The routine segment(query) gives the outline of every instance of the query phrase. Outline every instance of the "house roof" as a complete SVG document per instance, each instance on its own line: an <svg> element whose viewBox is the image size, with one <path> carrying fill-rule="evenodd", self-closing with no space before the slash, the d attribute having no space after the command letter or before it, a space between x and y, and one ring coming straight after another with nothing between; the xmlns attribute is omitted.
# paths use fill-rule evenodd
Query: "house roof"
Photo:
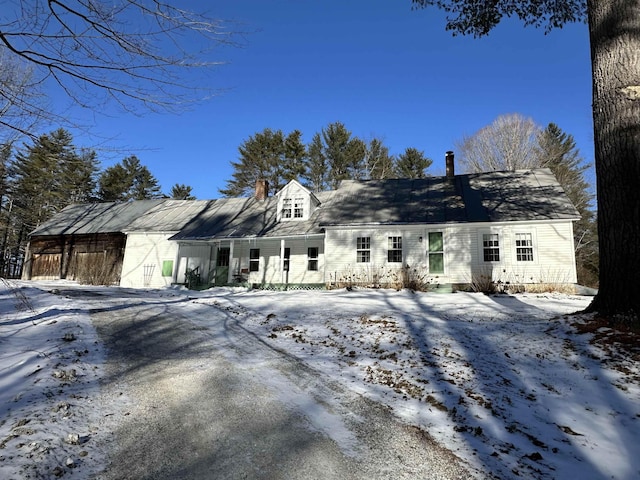
<svg viewBox="0 0 640 480"><path fill-rule="evenodd" d="M329 204L323 210L320 225L327 226L362 224L432 224L478 222L496 222L542 220L579 219L579 215L550 170L540 169L458 175L451 179L444 177L430 177L422 179L400 179L357 181L351 180L343 181Z"/></svg>
<svg viewBox="0 0 640 480"><path fill-rule="evenodd" d="M74 204L67 207L31 232L31 236L72 235L144 231L157 232L164 231L171 232L179 230L201 210L209 203L205 201L196 201L157 199L117 203L113 202L86 204Z"/></svg>
<svg viewBox="0 0 640 480"><path fill-rule="evenodd" d="M549 169L511 171L458 175L450 179L446 177L430 177L422 179L344 180L337 190L315 193L319 205L307 220L278 221L278 195L260 201L254 198L226 198L208 201L148 200L123 203L107 203L69 206L32 232L31 236L129 232L178 232L170 238L176 240L202 240L218 238L282 237L321 234L326 227L356 225L429 224L542 220L575 220L580 216Z"/></svg>
<svg viewBox="0 0 640 480"><path fill-rule="evenodd" d="M211 201L208 207L196 217L183 229L170 239L175 240L201 240L213 238L277 237L318 234L323 233L319 222L320 210L315 210L307 220L278 221L278 197L274 196L261 201L254 198L228 198ZM315 196L320 203L329 199L335 192L319 192Z"/></svg>

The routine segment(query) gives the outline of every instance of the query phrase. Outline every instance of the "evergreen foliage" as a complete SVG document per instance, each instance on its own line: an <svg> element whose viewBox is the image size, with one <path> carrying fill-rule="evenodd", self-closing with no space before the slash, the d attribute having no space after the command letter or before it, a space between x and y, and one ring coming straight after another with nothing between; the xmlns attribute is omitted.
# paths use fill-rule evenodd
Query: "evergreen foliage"
<svg viewBox="0 0 640 480"><path fill-rule="evenodd" d="M306 165L306 170L302 177L306 180L309 187L312 191L317 192L327 190L329 187L328 178L329 180L329 169L326 158L324 154L322 140L320 134L316 133L313 137L311 142L308 147L308 155Z"/></svg>
<svg viewBox="0 0 640 480"><path fill-rule="evenodd" d="M240 157L238 162L230 162L234 168L231 180L227 180L227 187L219 190L221 194L229 197L248 196L253 192L257 180L266 179L270 190L277 191L302 171L307 150L301 140L301 133L296 130L285 137L281 129L274 131L268 128L261 132L249 137L238 149Z"/></svg>
<svg viewBox="0 0 640 480"><path fill-rule="evenodd" d="M192 195L192 187L184 184L176 184L171 188L170 197L175 200L196 200L196 197Z"/></svg>
<svg viewBox="0 0 640 480"><path fill-rule="evenodd" d="M327 162L329 170L329 184L332 189L336 189L341 181L347 179L360 179L364 176L361 173L363 169L366 151L366 145L362 140L356 137L352 138L351 132L340 122L335 122L322 129L321 135L322 141L322 150Z"/></svg>
<svg viewBox="0 0 640 480"><path fill-rule="evenodd" d="M120 162L104 170L100 176L98 182L99 187L98 194L100 201L108 201L121 202L133 200L140 200L158 198L162 197L160 186L157 180L151 173L146 166L142 165L139 159L135 156L128 156Z"/></svg>
<svg viewBox="0 0 640 480"><path fill-rule="evenodd" d="M395 175L399 178L425 178L426 174L425 170L431 166L432 160L424 156L424 152L411 147L408 147L403 153L399 155L395 165Z"/></svg>
<svg viewBox="0 0 640 480"><path fill-rule="evenodd" d="M412 178L421 178L425 176L424 170L432 163L423 154L415 149L408 149L409 157L403 160L403 167L398 169L394 158L382 139L373 137L368 143L357 137L340 122L333 122L314 134L309 145L304 144L301 131L295 130L286 136L280 130L274 131L268 128L249 137L239 148L239 160L231 163L234 170L224 189L220 189L220 194L231 197L252 196L257 179L267 179L271 192L276 192L292 179L301 180L310 190L317 192L337 188L341 181L347 179L355 179L359 180L395 178L404 174Z"/></svg>
<svg viewBox="0 0 640 480"><path fill-rule="evenodd" d="M28 230L33 229L69 204L85 202L91 200L95 185L95 178L98 168L95 152L89 151L78 151L74 145L72 135L65 130L59 129L49 134L41 135L32 145L26 146L25 150L18 153L12 165L11 191L15 209L22 222Z"/></svg>
<svg viewBox="0 0 640 480"><path fill-rule="evenodd" d="M539 135L537 150L537 154L541 166L550 168L581 216L580 220L574 223L574 239L578 279L579 283L594 287L598 285L598 245L597 226L592 207L594 196L591 192L591 188L584 176L590 165L585 164L576 146L573 136L563 132L555 123L550 123Z"/></svg>

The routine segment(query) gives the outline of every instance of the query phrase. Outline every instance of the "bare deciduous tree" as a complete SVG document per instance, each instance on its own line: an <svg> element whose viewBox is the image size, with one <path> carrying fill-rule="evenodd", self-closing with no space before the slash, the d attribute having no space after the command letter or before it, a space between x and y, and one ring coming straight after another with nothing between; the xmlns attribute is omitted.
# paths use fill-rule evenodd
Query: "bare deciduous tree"
<svg viewBox="0 0 640 480"><path fill-rule="evenodd" d="M531 119L516 113L499 116L489 125L470 136L464 136L461 141L456 142L456 148L463 170L467 172L506 171L534 168L539 166L537 153L538 139L542 129Z"/></svg>
<svg viewBox="0 0 640 480"><path fill-rule="evenodd" d="M32 82L32 71L22 62L14 58L4 49L0 47L0 127L2 127L0 137L0 144L5 145L11 144L20 136L32 131L40 118L45 106L44 99L40 92L39 84Z"/></svg>
<svg viewBox="0 0 640 480"><path fill-rule="evenodd" d="M151 0L115 0L110 2L91 0L22 0L3 5L3 18L0 22L0 58L7 62L28 64L32 69L30 86L53 82L74 104L94 109L107 101L114 101L126 111L139 112L144 109L167 110L191 101L203 98L211 92L198 89L204 85L199 82L195 84L185 80L184 71L192 68L207 67L219 64L208 59L209 50L217 46L232 43L232 35L221 21L174 6L170 3ZM46 108L40 107L28 97L15 96L10 87L16 83L0 80L0 98L12 100L14 111L22 115L1 117L4 126L21 133L33 133L16 119L23 121L28 118L43 116L50 119L52 115ZM57 122L62 119L53 115Z"/></svg>

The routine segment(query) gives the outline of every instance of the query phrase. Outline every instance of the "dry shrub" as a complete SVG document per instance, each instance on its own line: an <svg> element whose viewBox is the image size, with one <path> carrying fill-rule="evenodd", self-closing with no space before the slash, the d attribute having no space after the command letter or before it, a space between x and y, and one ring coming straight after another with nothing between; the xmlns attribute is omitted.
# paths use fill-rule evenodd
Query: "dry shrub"
<svg viewBox="0 0 640 480"><path fill-rule="evenodd" d="M417 291L429 291L430 280L426 269L413 267L407 265L402 267L369 266L353 269L349 266L345 271L330 274L331 282L330 288L349 288L353 287L374 288L387 288L399 290L405 288Z"/></svg>

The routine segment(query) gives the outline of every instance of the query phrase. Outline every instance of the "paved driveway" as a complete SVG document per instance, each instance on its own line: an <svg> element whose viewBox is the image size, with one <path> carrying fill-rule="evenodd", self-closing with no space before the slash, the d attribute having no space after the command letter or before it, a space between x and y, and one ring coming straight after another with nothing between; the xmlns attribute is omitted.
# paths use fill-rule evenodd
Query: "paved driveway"
<svg viewBox="0 0 640 480"><path fill-rule="evenodd" d="M122 394L131 400L131 408L118 424L109 466L99 479L464 479L472 477L454 455L437 445L421 431L400 422L384 407L327 380L286 353L273 349L243 329L232 313L214 309L201 312L184 296L155 297L129 290L116 295L101 296L99 290L73 289L62 293L74 296L92 310L92 319L108 351L107 375L104 381L105 395L115 398ZM190 320L196 314L209 316L206 328Z"/></svg>

